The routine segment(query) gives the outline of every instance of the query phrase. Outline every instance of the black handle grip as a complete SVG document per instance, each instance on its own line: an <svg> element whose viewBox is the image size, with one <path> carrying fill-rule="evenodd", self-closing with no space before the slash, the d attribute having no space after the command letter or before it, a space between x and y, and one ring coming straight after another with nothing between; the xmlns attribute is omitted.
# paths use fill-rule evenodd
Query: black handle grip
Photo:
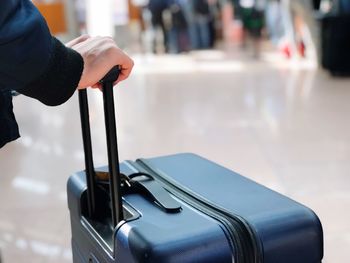
<svg viewBox="0 0 350 263"><path fill-rule="evenodd" d="M118 152L116 130L115 114L113 92L113 83L118 79L120 72L120 66L115 66L110 70L100 82L102 84L104 104L105 122L107 142L108 158L108 162L110 177L110 194L112 210L112 218L113 226L116 226L123 218L123 213L120 186L120 174ZM93 160L91 137L89 118L89 114L87 93L86 89L82 90L79 90L79 100L81 120L82 131L85 159L87 190L88 212L90 217L94 217L96 209L96 189L95 174Z"/></svg>
<svg viewBox="0 0 350 263"><path fill-rule="evenodd" d="M114 67L98 82L102 84L106 83L110 83L113 84L118 78L121 70L121 66L117 65L118 66L114 66Z"/></svg>

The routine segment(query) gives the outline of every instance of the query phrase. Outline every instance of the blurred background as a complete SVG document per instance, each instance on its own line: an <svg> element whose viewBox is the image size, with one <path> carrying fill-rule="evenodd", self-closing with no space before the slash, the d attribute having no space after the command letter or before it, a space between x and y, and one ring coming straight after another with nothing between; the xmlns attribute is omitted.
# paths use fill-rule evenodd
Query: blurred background
<svg viewBox="0 0 350 263"><path fill-rule="evenodd" d="M136 62L132 76L120 85L115 92L120 159L132 159L184 152L193 152L210 159L309 206L319 215L324 227L325 247L324 263L342 263L348 261L350 242L350 124L348 115L350 111L350 0L90 0L35 0L35 4L45 17L52 33L65 42L83 33L113 36L119 46L128 52ZM72 262L70 243L70 226L66 195L66 182L70 174L83 169L84 165L77 95L63 105L52 109L24 96L14 98L14 109L20 128L21 138L0 150L0 247L3 263L21 262L50 263ZM95 165L107 164L101 92L89 91Z"/></svg>

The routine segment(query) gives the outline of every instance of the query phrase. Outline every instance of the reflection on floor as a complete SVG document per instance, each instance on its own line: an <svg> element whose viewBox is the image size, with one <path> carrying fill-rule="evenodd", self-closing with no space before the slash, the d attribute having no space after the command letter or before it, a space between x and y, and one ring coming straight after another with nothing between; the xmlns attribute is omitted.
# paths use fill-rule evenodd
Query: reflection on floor
<svg viewBox="0 0 350 263"><path fill-rule="evenodd" d="M134 159L141 156L148 157L180 152L195 152L283 193L313 208L323 221L325 237L325 262L345 262L350 244L350 212L346 208L350 207L350 125L348 121L350 90L350 82L346 79L333 79L307 62L287 62L272 54L263 54L261 61L254 61L241 54L216 51L195 53L185 56L159 56L135 55L136 66L134 73L128 81L120 85L116 93L120 155L121 159ZM69 174L83 168L83 159L77 101L76 96L64 105L54 108L46 107L37 102L20 95L15 100L15 111L21 130L22 138L0 150L1 183L0 188L0 245L5 263L20 262L50 263L57 262L71 262L70 229L65 186ZM101 94L92 90L90 98L96 166L106 163L102 115Z"/></svg>

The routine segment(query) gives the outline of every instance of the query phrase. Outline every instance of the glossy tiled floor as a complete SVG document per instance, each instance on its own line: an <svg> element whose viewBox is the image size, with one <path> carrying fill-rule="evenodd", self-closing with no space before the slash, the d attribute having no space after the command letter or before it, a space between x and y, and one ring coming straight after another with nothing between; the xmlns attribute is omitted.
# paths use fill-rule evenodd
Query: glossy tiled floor
<svg viewBox="0 0 350 263"><path fill-rule="evenodd" d="M308 62L286 62L271 54L264 54L258 63L241 53L213 51L196 53L189 56L135 56L136 66L133 76L119 88L116 95L121 159L130 159L182 152L194 152L220 163L293 198L313 208L320 217L324 225L325 243L325 263L344 263L349 259L350 237L350 124L348 115L350 111L350 81L346 79L333 79L323 72L315 70ZM76 96L63 106L50 108L30 99L20 96L15 99L15 111L21 127L22 138L0 150L0 245L5 263L30 262L36 263L71 262L70 231L65 186L70 173L82 169L83 163L77 100ZM96 165L106 163L102 115L101 94L96 91L90 94Z"/></svg>

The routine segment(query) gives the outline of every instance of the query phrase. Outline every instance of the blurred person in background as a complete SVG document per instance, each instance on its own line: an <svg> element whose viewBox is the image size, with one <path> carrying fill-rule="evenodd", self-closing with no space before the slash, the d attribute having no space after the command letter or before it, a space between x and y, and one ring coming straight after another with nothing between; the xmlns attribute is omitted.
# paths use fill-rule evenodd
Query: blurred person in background
<svg viewBox="0 0 350 263"><path fill-rule="evenodd" d="M122 81L128 77L133 67L133 60L116 46L115 42L109 37L91 37L84 35L70 42L66 46L51 35L44 19L39 12L29 0L8 0L1 3L0 16L0 148L9 142L19 138L19 130L14 116L11 91L14 90L20 93L38 100L47 105L54 106L64 103L71 97L77 88L81 89L89 87L99 87L98 82L114 65L121 65L122 69L118 81Z"/></svg>
<svg viewBox="0 0 350 263"><path fill-rule="evenodd" d="M247 35L251 38L253 45L253 57L258 58L260 54L260 47L262 35L262 31L264 27L264 22L265 0L241 0L240 3L242 19L244 30L244 39L243 46L245 47L247 44Z"/></svg>
<svg viewBox="0 0 350 263"><path fill-rule="evenodd" d="M211 17L208 0L191 0L192 2L193 9L194 15L194 23L196 31L196 42L194 48L197 49L206 49L210 47L210 33L209 24Z"/></svg>
<svg viewBox="0 0 350 263"><path fill-rule="evenodd" d="M217 37L217 21L220 20L220 12L221 8L220 1L216 0L208 0L210 14L208 26L209 28L209 46L210 48L214 48L216 39Z"/></svg>
<svg viewBox="0 0 350 263"><path fill-rule="evenodd" d="M269 37L272 42L276 47L279 43L284 34L285 34L283 24L282 10L281 1L279 0L270 0L268 1L267 2L266 11L265 16L266 14L266 25Z"/></svg>
<svg viewBox="0 0 350 263"><path fill-rule="evenodd" d="M181 5L184 15L187 25L187 32L189 44L189 48L190 50L194 49L198 46L196 34L196 27L194 21L194 17L193 4L192 0L180 0L179 2Z"/></svg>
<svg viewBox="0 0 350 263"><path fill-rule="evenodd" d="M307 39L307 31L306 24L302 15L300 11L300 3L295 1L287 0L280 0L281 14L281 24L283 27L283 35L278 46L287 59L295 59L302 58L306 57L306 48L305 42Z"/></svg>
<svg viewBox="0 0 350 263"><path fill-rule="evenodd" d="M267 32L272 43L274 45L283 53L286 58L291 58L294 52L293 49L296 36L294 28L295 23L293 21L294 19L292 14L290 11L289 3L285 1L281 0L268 0L267 2L265 15L266 17L266 26ZM300 50L301 56L305 56L305 48L301 38L300 39ZM301 31L301 25L299 22L299 28Z"/></svg>
<svg viewBox="0 0 350 263"><path fill-rule="evenodd" d="M147 7L149 10L151 14L151 21L154 33L152 44L153 48L152 48L154 53L157 53L157 29L161 29L163 39L163 43L165 51L166 52L168 52L169 47L168 43L168 39L167 30L163 17L164 13L168 8L168 0L149 0Z"/></svg>
<svg viewBox="0 0 350 263"><path fill-rule="evenodd" d="M170 53L179 53L191 50L190 49L190 43L188 27L188 22L185 16L184 11L184 6L186 5L186 1L180 0L169 0L169 8L171 15L171 24L169 30L169 49Z"/></svg>

